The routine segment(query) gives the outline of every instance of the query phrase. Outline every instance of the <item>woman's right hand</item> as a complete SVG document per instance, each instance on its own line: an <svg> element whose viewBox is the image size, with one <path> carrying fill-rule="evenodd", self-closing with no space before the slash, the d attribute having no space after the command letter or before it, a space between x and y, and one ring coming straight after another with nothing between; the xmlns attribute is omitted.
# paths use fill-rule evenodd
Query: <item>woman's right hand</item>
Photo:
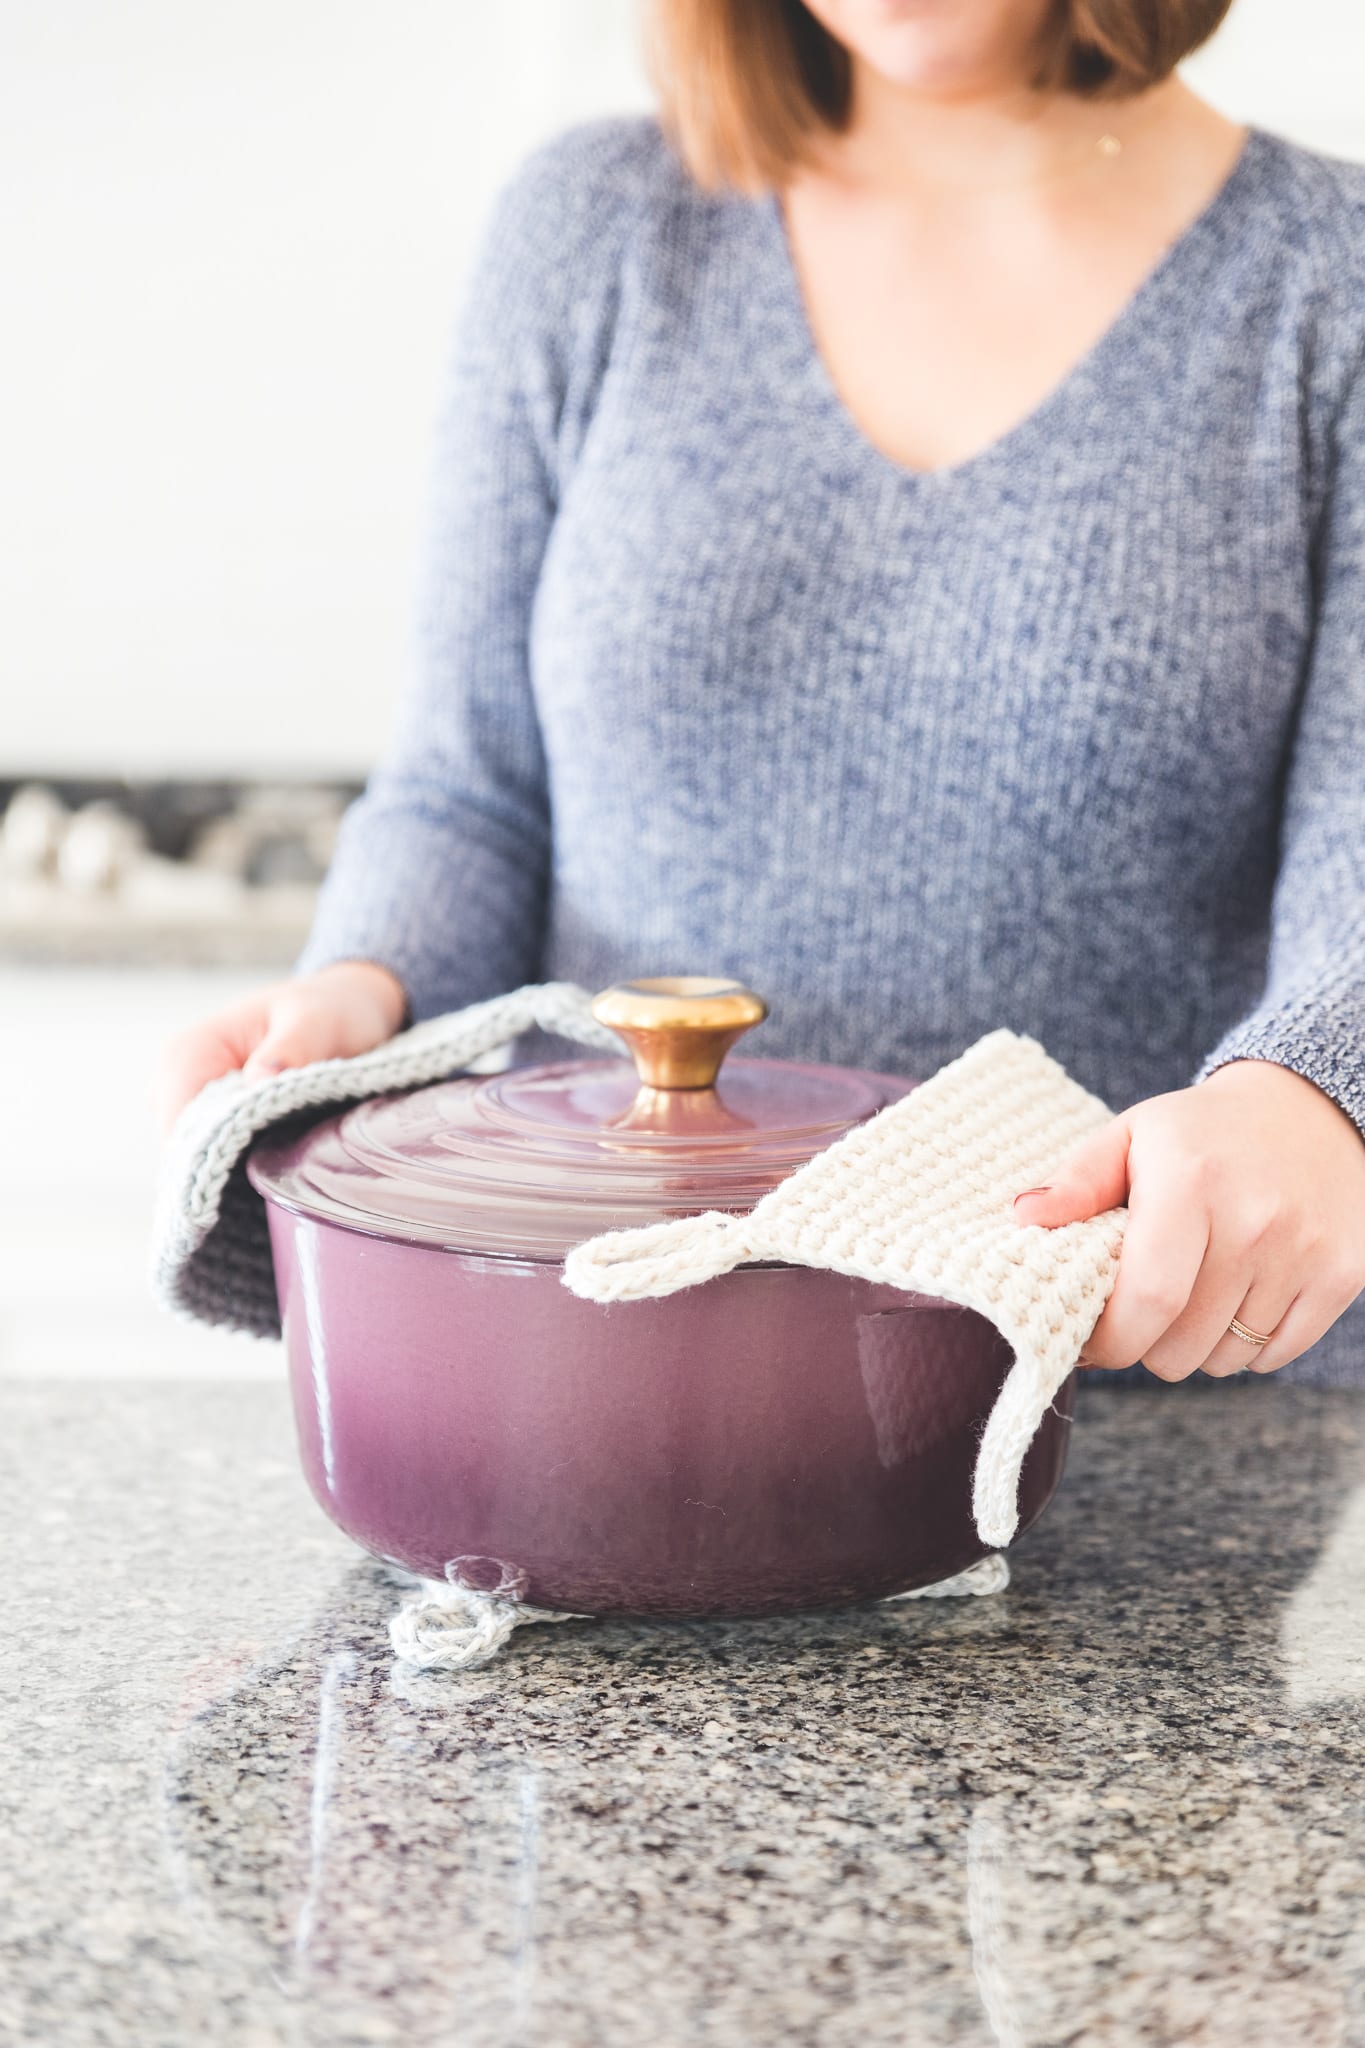
<svg viewBox="0 0 1365 2048"><path fill-rule="evenodd" d="M402 1026L406 1010L406 993L392 972L370 961L343 961L309 975L280 982L220 1012L173 1039L162 1059L157 1093L162 1126L168 1130L182 1110L207 1083L229 1072L241 1071L248 1080L263 1079L281 1071L323 1059L351 1057L386 1041Z"/></svg>

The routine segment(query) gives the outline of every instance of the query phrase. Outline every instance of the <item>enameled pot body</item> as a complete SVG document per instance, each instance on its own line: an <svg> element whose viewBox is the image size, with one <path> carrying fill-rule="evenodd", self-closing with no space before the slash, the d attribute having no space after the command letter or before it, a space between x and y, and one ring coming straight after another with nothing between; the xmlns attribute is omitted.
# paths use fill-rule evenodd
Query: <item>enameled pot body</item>
<svg viewBox="0 0 1365 2048"><path fill-rule="evenodd" d="M466 1253L352 1231L267 1202L295 1410L308 1480L327 1514L366 1549L425 1575L513 1593L537 1605L594 1613L757 1614L863 1600L930 1584L985 1554L971 1518L971 1476L981 1430L1011 1360L999 1333L973 1312L830 1273L782 1266L750 1267L663 1300L600 1306L571 1297L554 1262ZM1062 1474L1072 1400L1069 1382L1046 1418L1023 1466L1019 1527L1028 1528L1048 1503Z"/></svg>

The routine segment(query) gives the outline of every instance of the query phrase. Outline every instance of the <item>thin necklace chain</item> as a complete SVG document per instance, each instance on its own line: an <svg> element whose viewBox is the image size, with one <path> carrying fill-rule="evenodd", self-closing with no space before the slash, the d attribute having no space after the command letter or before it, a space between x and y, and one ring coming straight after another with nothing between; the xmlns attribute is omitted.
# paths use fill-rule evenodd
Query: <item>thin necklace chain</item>
<svg viewBox="0 0 1365 2048"><path fill-rule="evenodd" d="M1039 189L1092 171L1098 166L1115 163L1123 154L1132 135L1126 139L1109 127L1086 145L1085 149L1063 163L1041 171L1032 176L1003 181L969 183L949 180L928 182L921 190L944 197L983 195ZM1149 125L1162 111L1160 104L1145 110L1147 118L1139 126L1138 132Z"/></svg>

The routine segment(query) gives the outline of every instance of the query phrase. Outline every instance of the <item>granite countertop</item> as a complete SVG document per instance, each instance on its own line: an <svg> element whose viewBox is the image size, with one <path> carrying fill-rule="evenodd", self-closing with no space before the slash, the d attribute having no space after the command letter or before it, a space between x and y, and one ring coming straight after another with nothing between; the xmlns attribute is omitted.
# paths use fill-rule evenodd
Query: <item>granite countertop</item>
<svg viewBox="0 0 1365 2048"><path fill-rule="evenodd" d="M748 1624L577 1624L520 1631L500 1663L475 1674L401 1678L386 1651L393 1586L322 1519L297 1476L284 1388L274 1385L11 1385L0 1390L0 1521L7 1617L0 1662L0 2042L129 2048L542 2044L547 2048L704 2043L1006 2048L1188 2043L1207 2048L1348 2048L1365 2043L1365 1398L1244 1382L1085 1396L1063 1493L1018 1554L1008 1594Z"/></svg>

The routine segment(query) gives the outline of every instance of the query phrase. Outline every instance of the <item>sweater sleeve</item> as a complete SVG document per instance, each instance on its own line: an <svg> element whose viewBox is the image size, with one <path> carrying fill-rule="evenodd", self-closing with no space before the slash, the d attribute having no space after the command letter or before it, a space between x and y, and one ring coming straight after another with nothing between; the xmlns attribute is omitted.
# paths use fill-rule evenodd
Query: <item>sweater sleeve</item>
<svg viewBox="0 0 1365 2048"><path fill-rule="evenodd" d="M1226 1035L1202 1066L1199 1078L1238 1058L1267 1060L1289 1067L1322 1088L1365 1133L1365 376L1361 371L1339 413L1331 458L1330 487L1316 566L1316 622L1309 668L1287 780L1267 979L1261 1003Z"/></svg>
<svg viewBox="0 0 1365 2048"><path fill-rule="evenodd" d="M535 592L567 462L594 396L607 348L627 202L648 142L640 124L617 122L582 128L536 152L505 191L495 209L467 288L436 444L433 512L418 622L416 667L389 754L345 819L299 972L349 958L379 962L399 977L416 1020L534 980L541 955L550 858L550 824L546 769L530 676L528 642Z"/></svg>

